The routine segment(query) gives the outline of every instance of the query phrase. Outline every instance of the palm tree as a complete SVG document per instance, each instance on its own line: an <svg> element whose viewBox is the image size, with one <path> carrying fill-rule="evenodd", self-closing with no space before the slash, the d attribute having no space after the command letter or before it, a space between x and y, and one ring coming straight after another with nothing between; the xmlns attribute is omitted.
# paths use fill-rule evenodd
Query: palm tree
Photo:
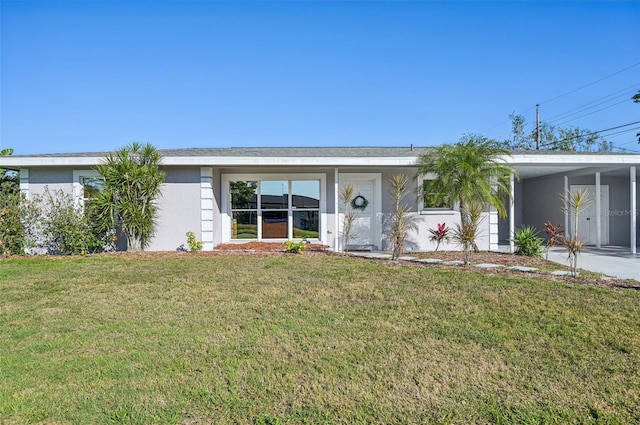
<svg viewBox="0 0 640 425"><path fill-rule="evenodd" d="M506 209L504 203L505 196L511 197L510 188L510 174L515 173L500 157L509 153L499 142L476 135L464 135L456 144L439 146L428 150L419 157L418 164L419 175L436 174L433 180L426 180L421 195L428 194L433 204L439 205L444 204L452 206L458 202L461 216L460 233L472 235L472 239L463 244L463 249L471 248L478 250L475 240L477 233L469 228L478 226L477 213L479 209L484 209L488 206L494 207L502 218L506 217Z"/></svg>
<svg viewBox="0 0 640 425"><path fill-rule="evenodd" d="M164 180L165 174L159 168L162 158L159 152L150 144L133 143L109 154L96 169L104 178L105 188L99 195L92 199L89 205L93 210L97 218L100 230L107 231L120 225L127 239L127 250L135 252L144 249L154 235L157 218L157 207L155 202L161 195L160 187Z"/></svg>

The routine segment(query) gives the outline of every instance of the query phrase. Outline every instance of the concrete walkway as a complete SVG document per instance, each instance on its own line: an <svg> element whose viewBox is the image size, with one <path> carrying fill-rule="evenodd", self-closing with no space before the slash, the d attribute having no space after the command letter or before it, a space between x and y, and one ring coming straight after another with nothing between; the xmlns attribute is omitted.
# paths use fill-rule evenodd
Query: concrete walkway
<svg viewBox="0 0 640 425"><path fill-rule="evenodd" d="M587 247L579 254L578 261L578 268L596 272L602 273L608 276L624 279L634 279L640 282L640 254L633 255L629 252L629 248L617 247L604 247L598 250L593 247ZM555 247L550 250L548 258L554 262L568 266L567 253L563 248Z"/></svg>
<svg viewBox="0 0 640 425"><path fill-rule="evenodd" d="M633 279L640 282L640 254L630 254L628 248L618 247L605 247L599 250L588 246L580 254L578 261L578 268L603 274L607 276L623 279ZM550 250L548 257L549 260L568 267L567 255L566 250L560 247L555 247ZM437 259L419 259L409 255L398 258L402 260L413 261L430 264L455 265L462 265L463 261L451 261L447 262ZM376 259L391 259L391 255L386 252L350 252L348 255ZM535 272L537 268L521 267L510 267L510 269L526 272ZM485 268L502 267L501 265L487 264L476 264L475 267ZM565 275L570 273L565 270L558 270L550 274Z"/></svg>

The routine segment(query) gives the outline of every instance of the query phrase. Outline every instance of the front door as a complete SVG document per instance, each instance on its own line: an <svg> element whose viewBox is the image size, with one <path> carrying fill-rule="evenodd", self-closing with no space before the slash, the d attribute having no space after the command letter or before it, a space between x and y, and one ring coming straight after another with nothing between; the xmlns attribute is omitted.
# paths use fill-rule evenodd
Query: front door
<svg viewBox="0 0 640 425"><path fill-rule="evenodd" d="M372 174L340 174L340 190L348 184L353 186L355 190L352 200L347 208L355 214L355 219L352 228L352 236L346 245L351 249L380 249L381 247L381 178L380 174L370 173ZM342 199L339 206L340 216L340 234L342 239L343 232L344 214L347 209ZM343 242L341 239L341 247Z"/></svg>
<svg viewBox="0 0 640 425"><path fill-rule="evenodd" d="M579 213L578 222L578 235L583 244L588 245L597 245L597 229L596 210L595 195L596 189L595 185L571 185L572 194L580 190L588 190L588 207ZM608 185L600 185L601 199L600 203L601 209L601 244L605 245L609 243L609 221L606 213L609 209L609 189ZM574 229L573 218L573 212L571 215L571 224L572 234Z"/></svg>

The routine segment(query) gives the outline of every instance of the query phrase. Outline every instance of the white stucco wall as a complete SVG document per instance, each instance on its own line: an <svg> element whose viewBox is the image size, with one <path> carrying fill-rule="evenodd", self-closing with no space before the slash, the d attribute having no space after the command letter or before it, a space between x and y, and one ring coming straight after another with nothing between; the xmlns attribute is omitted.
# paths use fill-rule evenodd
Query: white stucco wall
<svg viewBox="0 0 640 425"><path fill-rule="evenodd" d="M175 250L183 244L186 249L186 232L195 231L197 240L203 240L201 166L173 166L164 168L166 178L162 188L162 196L158 202L159 210L157 232L147 249L153 251ZM205 227L213 234L210 248L224 242L222 227L222 178L224 174L252 173L261 174L295 174L310 173L326 175L326 202L324 226L322 233L322 242L333 248L338 232L335 225L335 167L288 167L284 170L279 167L254 167L250 169L243 167L222 168L218 167L209 167L211 171L211 196L207 194L213 214L213 221ZM383 215L387 215L393 205L393 200L388 191L388 180L392 175L403 173L409 177L410 192L403 201L411 210L417 225L417 230L410 233L407 242L407 251L430 251L435 249L435 244L429 240L430 234L428 230L437 228L438 223L445 223L452 230L460 219L458 211L427 212L418 210L419 206L416 190L415 168L339 168L339 173L377 173L381 175L382 183L382 201ZM29 190L31 194L43 192L46 185L52 190L62 189L69 194L73 193L73 172L79 168L31 168L29 175ZM477 242L481 250L489 250L489 218L487 213L481 225L480 235ZM454 241L441 244L440 249L447 250L459 250L460 248ZM380 242L382 249L388 249L388 242L383 234Z"/></svg>
<svg viewBox="0 0 640 425"><path fill-rule="evenodd" d="M172 251L183 245L187 248L186 232L193 231L196 235L196 239L200 240L200 169L193 167L172 167L164 170L166 174L165 181L161 187L162 195L158 202L159 209L157 231L155 236L147 249L153 251Z"/></svg>

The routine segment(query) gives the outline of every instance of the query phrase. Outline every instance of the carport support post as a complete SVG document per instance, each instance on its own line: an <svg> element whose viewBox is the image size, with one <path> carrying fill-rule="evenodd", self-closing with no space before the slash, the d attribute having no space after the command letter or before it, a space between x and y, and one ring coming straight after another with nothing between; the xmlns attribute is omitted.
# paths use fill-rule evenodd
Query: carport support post
<svg viewBox="0 0 640 425"><path fill-rule="evenodd" d="M569 227L569 211L566 205L564 207L564 223L565 235L570 237L571 235L572 237ZM564 178L564 195L562 196L569 196L569 179L567 175L565 175Z"/></svg>
<svg viewBox="0 0 640 425"><path fill-rule="evenodd" d="M339 206L340 187L339 176L339 169L336 167L334 170L334 250L339 253L340 249L340 229Z"/></svg>
<svg viewBox="0 0 640 425"><path fill-rule="evenodd" d="M509 213L509 241L510 253L514 253L515 249L515 245L513 240L515 232L515 178L514 173L510 173L510 193L511 195Z"/></svg>
<svg viewBox="0 0 640 425"><path fill-rule="evenodd" d="M637 244L636 238L637 230L637 199L636 195L637 191L636 170L636 166L631 166L630 169L630 237L630 245L632 254L636 254L637 250L636 246Z"/></svg>
<svg viewBox="0 0 640 425"><path fill-rule="evenodd" d="M596 185L595 188L595 196L596 218L596 249L601 249L601 226L602 222L601 203L601 173L596 171L595 178Z"/></svg>

